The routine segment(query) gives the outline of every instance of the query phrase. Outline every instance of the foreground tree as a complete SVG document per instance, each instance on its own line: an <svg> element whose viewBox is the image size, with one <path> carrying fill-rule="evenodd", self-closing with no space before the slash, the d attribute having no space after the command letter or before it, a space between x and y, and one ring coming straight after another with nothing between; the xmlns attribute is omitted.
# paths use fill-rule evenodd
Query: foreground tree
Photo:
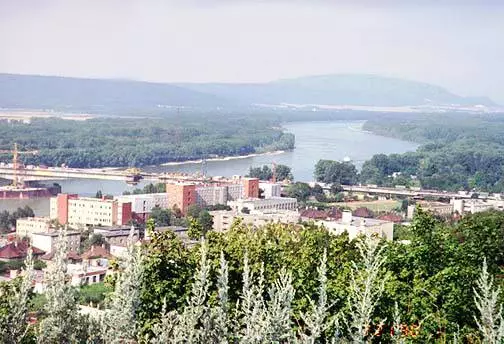
<svg viewBox="0 0 504 344"><path fill-rule="evenodd" d="M67 242L63 230L60 230L52 265L47 269L44 277L46 285L45 293L46 299L46 303L44 309L46 316L40 323L37 335L37 342L41 344L64 343L77 343L85 337L82 332L84 319L77 313L77 304L75 291L67 281L66 275L67 269L67 265L65 260L67 251Z"/></svg>
<svg viewBox="0 0 504 344"><path fill-rule="evenodd" d="M106 344L121 343L136 343L139 331L138 318L138 312L140 301L140 289L142 281L142 253L141 248L136 246L134 239L135 231L132 226L128 240L128 251L126 259L124 263L123 269L115 283L115 289L111 297L109 308L105 312L102 322L102 336Z"/></svg>
<svg viewBox="0 0 504 344"><path fill-rule="evenodd" d="M29 329L27 319L29 296L32 287L34 263L32 257L32 250L30 247L25 261L25 268L21 280L11 284L9 289L0 292L0 297L8 299L5 312L0 312L0 335L2 339L2 343L11 344L22 343ZM8 291L12 295L5 295ZM8 287L7 283L5 286Z"/></svg>

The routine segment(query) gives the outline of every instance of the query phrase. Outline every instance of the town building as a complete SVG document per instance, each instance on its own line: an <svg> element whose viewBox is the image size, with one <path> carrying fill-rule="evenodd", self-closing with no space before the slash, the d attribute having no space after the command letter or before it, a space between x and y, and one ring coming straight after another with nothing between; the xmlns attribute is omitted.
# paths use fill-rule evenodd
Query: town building
<svg viewBox="0 0 504 344"><path fill-rule="evenodd" d="M375 219L354 217L350 211L344 211L341 219L336 221L326 220L316 220L314 224L323 226L332 233L338 235L347 232L349 236L349 240L353 240L360 235L376 235L390 241L393 241L394 226L394 222Z"/></svg>
<svg viewBox="0 0 504 344"><path fill-rule="evenodd" d="M460 214L472 213L476 213L491 210L493 209L498 210L504 210L504 201L499 200L495 199L491 200L491 199L484 200L476 199L455 199L450 202L453 204L454 210Z"/></svg>
<svg viewBox="0 0 504 344"><path fill-rule="evenodd" d="M84 285L89 285L103 282L108 271L108 267L104 266L84 266L80 264L67 264L67 273L71 278L71 285L76 287Z"/></svg>
<svg viewBox="0 0 504 344"><path fill-rule="evenodd" d="M56 220L62 225L67 224L74 226L98 226L96 225L106 226L125 225L132 219L131 202L122 203L117 200L79 197L77 195L63 194L59 194L55 197L51 198L50 205L50 218Z"/></svg>
<svg viewBox="0 0 504 344"><path fill-rule="evenodd" d="M47 232L51 232L51 222L50 218L46 217L29 217L27 218L20 218L16 220L16 235L21 238L26 237L31 239L33 233Z"/></svg>
<svg viewBox="0 0 504 344"><path fill-rule="evenodd" d="M24 240L17 240L0 247L0 261L5 261L22 260L26 258L28 250L30 246L28 241ZM45 252L35 247L32 247L32 253L35 258L42 256Z"/></svg>
<svg viewBox="0 0 504 344"><path fill-rule="evenodd" d="M131 203L132 218L137 221L141 222L145 222L148 218L153 208L158 207L165 209L169 208L168 197L168 193L155 193L151 194L137 194L129 195L115 196L114 199L120 203Z"/></svg>
<svg viewBox="0 0 504 344"><path fill-rule="evenodd" d="M279 211L285 210L296 211L298 207L297 198L278 197L266 199L253 198L245 199L241 199L234 201L228 202L229 206L236 211L243 212L243 209L246 209L251 212L254 211L268 212Z"/></svg>
<svg viewBox="0 0 504 344"><path fill-rule="evenodd" d="M259 185L260 190L262 190L262 197L268 199L270 198L281 197L282 185L278 183L262 182L260 182Z"/></svg>
<svg viewBox="0 0 504 344"><path fill-rule="evenodd" d="M93 227L93 234L100 234L108 245L125 245L128 243L128 239L131 232L131 226L118 226L114 227ZM133 238L136 241L139 237L139 230L137 227L134 231Z"/></svg>
<svg viewBox="0 0 504 344"><path fill-rule="evenodd" d="M286 223L284 224L298 223L300 219L300 214L296 211L290 211L288 210L272 212L266 212L254 211L248 214L242 213L235 210L227 211L223 210L221 211L211 211L210 214L213 218L213 229L216 231L226 231L230 229L235 219L240 218L244 224L256 227L262 226L269 223Z"/></svg>
<svg viewBox="0 0 504 344"><path fill-rule="evenodd" d="M56 245L59 238L59 231L54 231L52 232L46 232L32 233L31 240L32 246L37 248L46 252L52 252L56 249ZM65 239L67 243L67 250L70 251L76 252L79 250L80 242L80 231L68 231L68 230L63 233Z"/></svg>
<svg viewBox="0 0 504 344"><path fill-rule="evenodd" d="M168 195L168 209L179 208L182 214L186 214L188 209L191 205L196 204L197 195L196 194L196 184L190 183L166 183L166 191Z"/></svg>
<svg viewBox="0 0 504 344"><path fill-rule="evenodd" d="M407 209L407 219L413 219L416 207L418 205L424 210L440 216L450 217L454 211L454 205L451 203L447 203L432 201L418 201L416 205L409 205Z"/></svg>
<svg viewBox="0 0 504 344"><path fill-rule="evenodd" d="M232 181L224 183L208 184L182 183L170 183L166 184L166 189L168 196L168 208L178 207L184 215L190 206L196 204L201 207L214 206L212 205L222 204L244 198L259 198L259 180L256 178L239 178Z"/></svg>

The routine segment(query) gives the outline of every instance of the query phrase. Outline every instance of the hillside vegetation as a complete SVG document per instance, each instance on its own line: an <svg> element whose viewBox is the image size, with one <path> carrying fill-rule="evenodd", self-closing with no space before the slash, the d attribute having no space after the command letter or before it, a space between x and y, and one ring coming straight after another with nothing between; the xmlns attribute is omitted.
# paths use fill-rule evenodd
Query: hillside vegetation
<svg viewBox="0 0 504 344"><path fill-rule="evenodd" d="M423 187L445 190L475 189L481 191L504 192L504 117L500 115L466 115L457 113L453 114L422 115L398 117L394 116L385 116L378 119L371 119L365 123L364 128L378 134L423 143L416 152L411 153L386 155L382 154L376 155L364 164L361 173L361 182L381 185L396 184L408 185L414 182L409 176L414 175ZM402 176L395 180L389 177L395 172L401 172Z"/></svg>
<svg viewBox="0 0 504 344"><path fill-rule="evenodd" d="M247 119L241 116L197 116L186 114L176 119L151 119L99 118L78 122L54 118L48 119L36 119L28 124L13 122L0 121L0 148L11 149L14 142L18 143L23 150L38 149L40 154L33 156L22 156L25 164L42 164L53 166L64 164L71 167L106 167L141 166L159 164L171 161L180 161L218 156L231 156L270 151L292 149L294 145L294 136L273 128L278 125L275 121ZM7 155L3 155L3 162L12 158Z"/></svg>

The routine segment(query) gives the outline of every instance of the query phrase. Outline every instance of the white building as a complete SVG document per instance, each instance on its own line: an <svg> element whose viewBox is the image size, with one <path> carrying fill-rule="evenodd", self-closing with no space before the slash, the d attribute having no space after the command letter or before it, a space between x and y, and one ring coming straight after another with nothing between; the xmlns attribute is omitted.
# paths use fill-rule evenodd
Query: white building
<svg viewBox="0 0 504 344"><path fill-rule="evenodd" d="M264 182L260 182L259 184L259 188L263 191L263 197L267 199L271 198L280 197L281 197L281 192L282 188L281 184L275 183Z"/></svg>
<svg viewBox="0 0 504 344"><path fill-rule="evenodd" d="M481 212L493 209L498 210L504 210L504 201L498 200L493 200L487 199L489 200L471 199L455 199L451 201L453 203L454 211L456 211L460 214Z"/></svg>
<svg viewBox="0 0 504 344"><path fill-rule="evenodd" d="M27 218L21 218L16 220L16 235L20 237L27 237L31 239L33 233L44 232L49 232L51 228L51 222L50 218L46 217L31 217Z"/></svg>
<svg viewBox="0 0 504 344"><path fill-rule="evenodd" d="M135 214L137 219L146 220L152 211L153 207L159 207L165 209L169 207L168 202L168 193L154 193L152 194L139 194L129 195L115 196L113 200L117 200L120 203L131 203L131 211ZM119 213L118 212L118 217L121 217Z"/></svg>
<svg viewBox="0 0 504 344"><path fill-rule="evenodd" d="M57 241L58 241L59 232L56 231L52 232L48 232L32 233L31 242L32 246L42 250L46 252L52 252L55 250ZM65 231L65 238L67 241L67 247L68 251L78 251L80 244L80 232L76 231Z"/></svg>
<svg viewBox="0 0 504 344"><path fill-rule="evenodd" d="M226 184L224 185L200 185L196 186L196 203L201 207L211 206L214 205L221 204L225 205L228 201L233 201L242 198L244 194L244 184Z"/></svg>
<svg viewBox="0 0 504 344"><path fill-rule="evenodd" d="M349 236L349 240L353 240L360 235L377 235L391 241L393 240L394 226L394 222L357 217L352 216L352 212L344 211L342 219L334 221L322 220L315 221L315 224L322 225L332 233L338 235L347 232Z"/></svg>
<svg viewBox="0 0 504 344"><path fill-rule="evenodd" d="M234 201L228 202L229 206L236 211L241 212L245 208L252 212L253 211L269 212L280 211L285 210L296 211L298 207L297 198L277 197L273 198L265 199L241 199Z"/></svg>
<svg viewBox="0 0 504 344"><path fill-rule="evenodd" d="M230 229L232 224L236 218L241 218L244 224L257 227L262 226L268 223L284 223L289 224L294 223L298 223L300 219L300 214L296 211L280 211L269 213L255 211L248 214L240 213L235 210L228 211L224 210L222 211L214 211L210 212L213 218L213 229L216 231L226 231Z"/></svg>

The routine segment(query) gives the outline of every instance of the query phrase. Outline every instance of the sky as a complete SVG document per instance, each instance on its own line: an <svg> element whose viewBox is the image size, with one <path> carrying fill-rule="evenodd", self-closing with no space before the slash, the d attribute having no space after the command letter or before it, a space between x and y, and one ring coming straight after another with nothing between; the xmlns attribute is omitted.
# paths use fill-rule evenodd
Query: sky
<svg viewBox="0 0 504 344"><path fill-rule="evenodd" d="M267 0L262 1L244 0L0 0L0 72L102 78L120 78L164 82L265 82L277 79L323 74L362 73L404 78L436 84L460 95L487 96L504 105L504 1L498 0Z"/></svg>

